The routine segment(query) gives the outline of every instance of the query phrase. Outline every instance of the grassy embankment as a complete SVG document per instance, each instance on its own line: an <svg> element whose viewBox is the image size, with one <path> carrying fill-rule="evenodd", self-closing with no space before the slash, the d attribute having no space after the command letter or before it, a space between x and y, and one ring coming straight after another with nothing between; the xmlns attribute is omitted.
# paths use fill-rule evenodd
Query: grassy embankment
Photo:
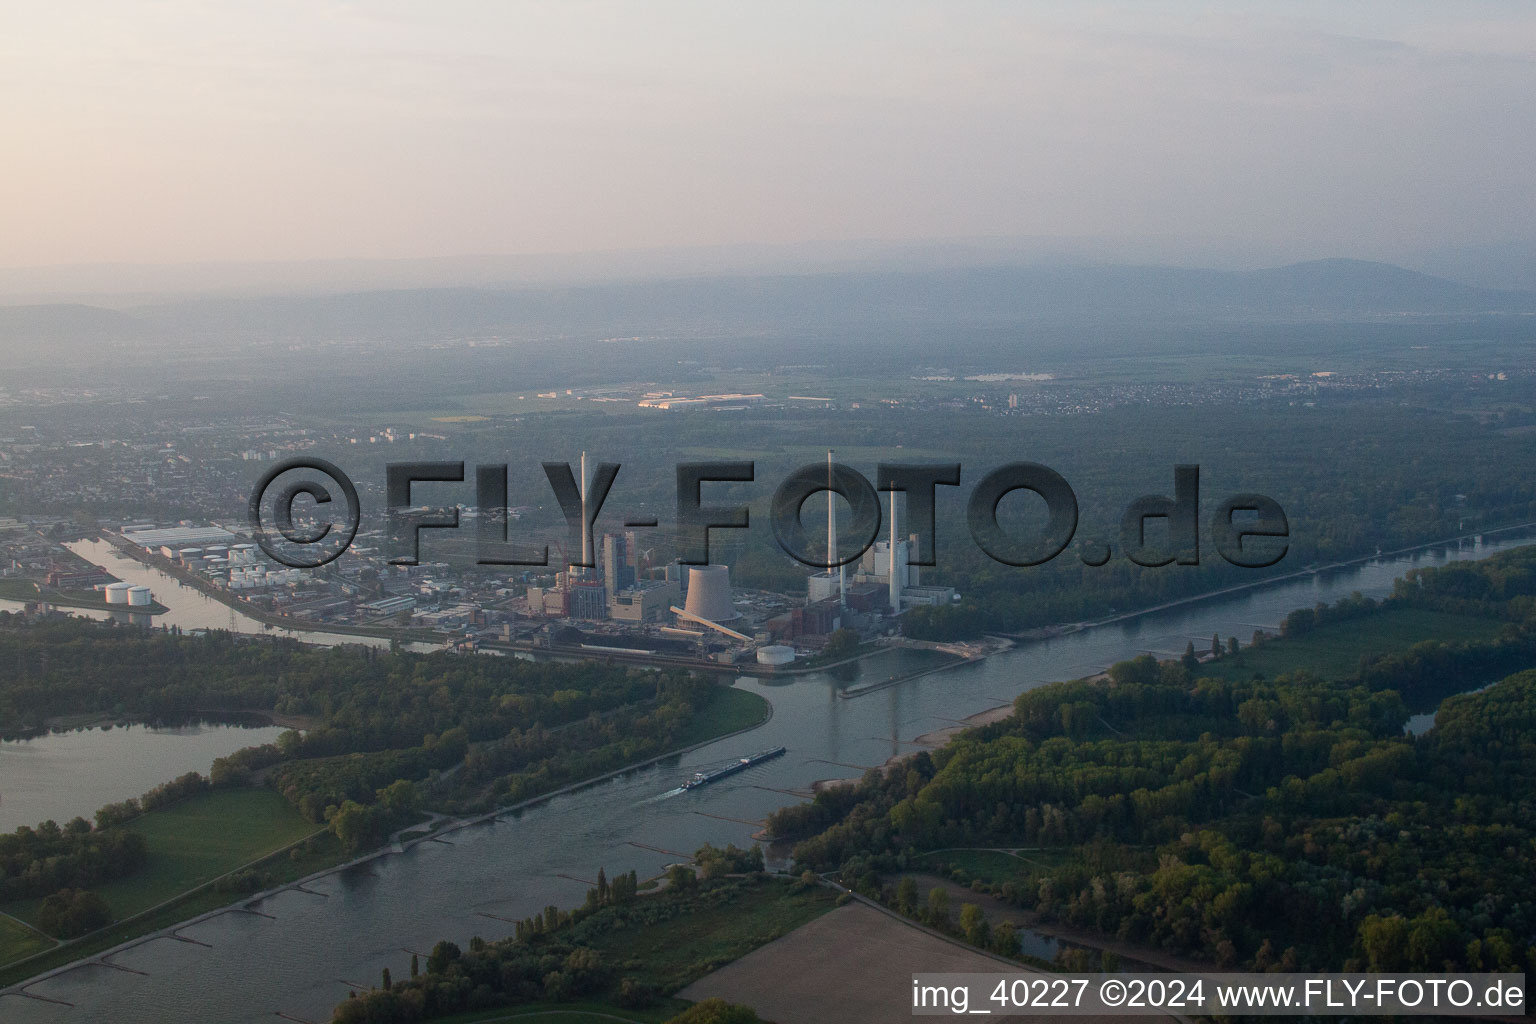
<svg viewBox="0 0 1536 1024"><path fill-rule="evenodd" d="M51 948L54 944L52 940L22 923L7 916L0 916L0 963L8 963L31 956Z"/></svg>
<svg viewBox="0 0 1536 1024"><path fill-rule="evenodd" d="M721 687L707 706L695 716L681 738L680 746L692 746L751 728L767 720L771 712L771 704L761 696L748 690Z"/></svg>
<svg viewBox="0 0 1536 1024"><path fill-rule="evenodd" d="M266 884L282 884L347 859L336 839L299 815L281 796L268 790L250 789L210 792L141 816L125 826L144 835L150 859L143 870L93 889L107 901L117 920L112 926L20 964L16 956L0 956L0 985L6 985L234 902L241 894L211 884L221 877L249 866L259 872ZM42 901L33 899L0 906L0 911L31 923ZM316 840L296 857L281 851L313 835Z"/></svg>

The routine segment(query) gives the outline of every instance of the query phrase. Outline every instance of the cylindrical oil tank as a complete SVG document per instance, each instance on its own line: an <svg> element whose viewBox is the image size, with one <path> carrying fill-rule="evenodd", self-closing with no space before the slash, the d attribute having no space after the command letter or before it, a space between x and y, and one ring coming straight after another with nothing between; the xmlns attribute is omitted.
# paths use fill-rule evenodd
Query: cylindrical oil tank
<svg viewBox="0 0 1536 1024"><path fill-rule="evenodd" d="M129 606L142 607L148 606L153 602L151 587L140 585L131 587L128 592L128 602Z"/></svg>
<svg viewBox="0 0 1536 1024"><path fill-rule="evenodd" d="M107 605L127 605L130 599L129 592L132 588L131 584L124 582L117 582L108 585L104 590Z"/></svg>
<svg viewBox="0 0 1536 1024"><path fill-rule="evenodd" d="M795 652L793 647L786 645L769 645L757 649L756 656L758 663L767 666L778 666L787 665L795 660Z"/></svg>

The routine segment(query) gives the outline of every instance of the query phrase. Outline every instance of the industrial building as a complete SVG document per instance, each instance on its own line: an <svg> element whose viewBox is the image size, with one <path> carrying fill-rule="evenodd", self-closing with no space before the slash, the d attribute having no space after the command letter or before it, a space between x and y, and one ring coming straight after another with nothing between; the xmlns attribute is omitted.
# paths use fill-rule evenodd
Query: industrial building
<svg viewBox="0 0 1536 1024"><path fill-rule="evenodd" d="M684 591L669 567L667 582L639 579L639 553L634 532L604 534L599 545L599 568L590 568L574 565L557 574L553 587L529 587L524 598L530 615L594 621L609 619L635 623L654 621L662 617L670 606L680 600Z"/></svg>
<svg viewBox="0 0 1536 1024"><path fill-rule="evenodd" d="M917 550L918 539L915 533L906 540L898 541L895 546L895 556L892 560L891 543L887 540L877 541L864 553L852 578L855 584L871 584L883 589L888 593L887 607L894 612L913 607L949 604L954 600L955 590L949 587L920 585L920 567L911 563L911 554ZM898 586L892 588L891 583L893 565Z"/></svg>
<svg viewBox="0 0 1536 1024"><path fill-rule="evenodd" d="M381 616L395 614L401 611L414 610L416 602L415 598L410 596L399 596L384 599L367 604L362 607L367 610Z"/></svg>
<svg viewBox="0 0 1536 1024"><path fill-rule="evenodd" d="M783 614L767 620L763 627L776 639L791 640L806 636L828 635L841 625L841 607L835 597L814 602L800 608L794 608Z"/></svg>
<svg viewBox="0 0 1536 1024"><path fill-rule="evenodd" d="M567 588L565 578L566 573L557 574L555 586L551 587L537 587L531 586L526 590L525 601L529 615L563 618L568 616Z"/></svg>
<svg viewBox="0 0 1536 1024"><path fill-rule="evenodd" d="M147 551L165 553L166 557L173 558L181 548L214 544L226 544L239 539L236 535L218 527L177 526L169 528L125 529L122 535L125 540L142 547Z"/></svg>
<svg viewBox="0 0 1536 1024"><path fill-rule="evenodd" d="M601 563L605 587L609 598L635 585L637 578L636 566L635 533L605 533L601 545Z"/></svg>
<svg viewBox="0 0 1536 1024"><path fill-rule="evenodd" d="M633 623L653 622L661 619L670 607L682 600L680 588L674 582L655 580L639 581L629 588L610 594L608 601L609 619Z"/></svg>
<svg viewBox="0 0 1536 1024"><path fill-rule="evenodd" d="M593 621L601 620L607 618L607 591L602 579L586 575L578 576L568 576L568 615L574 619Z"/></svg>
<svg viewBox="0 0 1536 1024"><path fill-rule="evenodd" d="M84 569L68 569L55 566L49 569L45 581L47 586L62 590L89 590L109 584L115 581L113 577L98 567L90 566Z"/></svg>

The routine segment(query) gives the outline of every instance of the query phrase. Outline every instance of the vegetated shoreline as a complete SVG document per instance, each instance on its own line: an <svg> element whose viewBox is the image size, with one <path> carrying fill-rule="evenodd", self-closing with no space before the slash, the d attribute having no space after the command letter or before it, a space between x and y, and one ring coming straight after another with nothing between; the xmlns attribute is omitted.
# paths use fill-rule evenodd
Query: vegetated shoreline
<svg viewBox="0 0 1536 1024"><path fill-rule="evenodd" d="M387 842L345 862L325 867L308 875L236 899L227 904L150 931L130 937L111 947L82 953L80 957L1 987L0 994L25 994L22 990L40 981L68 973L91 962L158 939L192 925L256 904L285 891L302 889L307 884L380 858L402 854L419 844L455 831L496 820L503 815L517 813L565 795L691 752L695 749L758 729L769 722L774 714L773 702L758 695L766 706L766 713L754 723L588 778L573 782L522 801L467 818L452 820L442 828L432 829L415 838L404 841ZM308 840L311 835L211 880L123 921L114 922L99 931L104 932L150 916L209 889L224 878L278 856ZM33 960L45 958L76 945L84 948L95 933L89 933L0 967L0 974L13 971Z"/></svg>
<svg viewBox="0 0 1536 1024"><path fill-rule="evenodd" d="M1227 595L1233 592L1285 582L1302 576L1371 562L1377 559L1395 557L1477 537L1485 537L1536 527L1536 522L1525 522L1467 534L1307 569L1224 588L1116 615L1109 618L1080 625L1071 632L1090 630L1176 607ZM969 729L991 724L1009 717L1013 710L1011 702L970 715L960 724L930 731L914 738L913 742L930 750L942 748L955 736ZM841 777L813 781L810 788L813 793L858 783L859 777ZM878 769L884 772L912 757L917 751L891 755ZM1088 681L1101 681L1107 678L1108 666L1084 679ZM959 665L938 666L933 672L951 670ZM997 634L1018 640L1022 634Z"/></svg>
<svg viewBox="0 0 1536 1024"><path fill-rule="evenodd" d="M241 725L235 719L259 719L267 725L300 731L314 728L319 720L309 716L287 714L269 709L251 708L197 708L183 718L169 721L148 719L134 716L97 713L53 716L45 720L40 727L16 732L0 732L0 742L21 741L39 738L54 734L113 727L143 726L156 729L171 729L201 724L224 725Z"/></svg>
<svg viewBox="0 0 1536 1024"><path fill-rule="evenodd" d="M963 719L962 723L927 732L916 737L913 742L929 750L938 749L946 745L956 736L970 729L995 723L1011 716L1014 710L1012 702L983 710ZM811 787L813 793L857 784L861 777L844 777L814 781ZM883 773L913 757L918 751L893 754L877 769Z"/></svg>

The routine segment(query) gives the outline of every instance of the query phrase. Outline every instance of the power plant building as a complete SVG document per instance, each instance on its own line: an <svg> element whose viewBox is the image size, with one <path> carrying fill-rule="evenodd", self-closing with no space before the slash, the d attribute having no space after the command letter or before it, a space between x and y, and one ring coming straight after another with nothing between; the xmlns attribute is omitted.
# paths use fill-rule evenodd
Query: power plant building
<svg viewBox="0 0 1536 1024"><path fill-rule="evenodd" d="M731 621L740 617L733 604L728 567L721 565L694 566L689 569L686 602L684 608L687 613L700 619L718 623Z"/></svg>
<svg viewBox="0 0 1536 1024"><path fill-rule="evenodd" d="M656 621L662 618L670 607L681 600L680 588L675 582L651 580L639 582L628 588L610 594L608 600L608 615L610 619L624 622L639 623Z"/></svg>
<svg viewBox="0 0 1536 1024"><path fill-rule="evenodd" d="M861 557L853 582L858 585L873 585L885 589L887 596L886 603L893 612L916 606L946 605L953 601L956 592L951 587L920 586L920 567L911 563L911 554L918 549L917 535L911 535L908 539L896 542L894 563L896 586L892 586L891 568L893 564L891 544L888 540L877 540Z"/></svg>
<svg viewBox="0 0 1536 1024"><path fill-rule="evenodd" d="M637 554L634 534L630 532L621 534L611 533L603 535L601 547L601 560L605 586L610 597L634 586L637 579L635 559Z"/></svg>
<svg viewBox="0 0 1536 1024"><path fill-rule="evenodd" d="M568 578L567 613L573 619L594 621L605 619L607 615L606 589L602 580L593 578Z"/></svg>

